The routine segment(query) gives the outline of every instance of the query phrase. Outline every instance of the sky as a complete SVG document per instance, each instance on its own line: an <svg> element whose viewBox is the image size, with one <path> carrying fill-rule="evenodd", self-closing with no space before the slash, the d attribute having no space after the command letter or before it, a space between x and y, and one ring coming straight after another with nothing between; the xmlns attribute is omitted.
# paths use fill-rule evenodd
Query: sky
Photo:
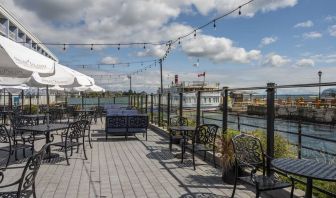
<svg viewBox="0 0 336 198"><path fill-rule="evenodd" d="M180 81L192 81L203 80L196 75L206 71L206 81L210 83L220 83L220 86L239 87L262 86L269 82L280 84L290 84L318 82L317 71L322 70L322 82L333 82L336 71L336 0L255 0L249 4L241 8L241 15L237 11L228 16L216 21L216 28L211 24L203 29L196 32L196 38L193 34L181 40L181 44L175 43L163 63L163 71L164 87L169 86L174 79L174 75L178 73ZM0 3L16 16L21 22L43 42L58 43L102 43L161 42L169 40L174 40L190 32L195 28L208 22L242 5L246 0L94 0L0 0ZM108 90L129 90L129 82L127 75L132 74L133 90L140 91L155 92L160 85L160 71L157 63L147 61L157 60L162 57L167 49L166 45L160 46L140 45L128 47L123 46L118 50L117 46L94 46L92 51L90 46L67 46L65 51L62 46L48 46L63 64L95 78L96 84L100 85ZM290 89L282 92L305 93L315 93L318 89ZM134 64L116 65L97 65L102 63L109 64L124 63L122 62L139 62Z"/></svg>

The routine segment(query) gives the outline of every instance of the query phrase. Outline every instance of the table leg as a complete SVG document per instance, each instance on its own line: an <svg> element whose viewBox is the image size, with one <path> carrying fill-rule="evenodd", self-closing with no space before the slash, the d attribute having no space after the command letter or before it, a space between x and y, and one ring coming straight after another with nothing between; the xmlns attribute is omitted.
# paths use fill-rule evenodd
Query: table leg
<svg viewBox="0 0 336 198"><path fill-rule="evenodd" d="M305 194L305 198L312 198L313 181L313 179L311 178L307 178L306 190Z"/></svg>

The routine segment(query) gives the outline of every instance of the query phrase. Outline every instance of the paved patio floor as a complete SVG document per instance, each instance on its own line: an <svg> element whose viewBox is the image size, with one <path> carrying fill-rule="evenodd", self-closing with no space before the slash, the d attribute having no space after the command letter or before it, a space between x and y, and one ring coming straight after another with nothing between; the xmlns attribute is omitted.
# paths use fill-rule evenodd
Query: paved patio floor
<svg viewBox="0 0 336 198"><path fill-rule="evenodd" d="M118 197L170 197L174 198L183 197L231 197L232 185L224 184L221 179L221 171L208 164L200 159L197 159L197 167L195 172L193 169L192 162L189 158L182 165L179 159L174 157L174 153L170 153L168 147L168 140L149 129L148 134L148 142L140 134L125 141L123 137L111 137L106 142L103 130L104 123L99 123L91 128L95 131L92 133L93 143L92 150L87 143L86 148L88 156L88 160L84 160L82 149L77 153L70 157L70 166L67 167L63 152L58 150L60 157L49 163L44 163L41 167L37 177L37 196L42 198L53 197L61 198L66 197ZM255 197L252 187L247 189L247 186L239 185L237 190L236 197ZM288 191L281 190L266 194L262 194L262 197L289 197ZM19 178L20 172L9 170L5 172L6 179L12 179ZM179 151L179 147L174 147L175 153ZM42 146L43 142L39 144L38 149ZM53 148L55 153L57 148ZM18 164L12 164L13 167Z"/></svg>

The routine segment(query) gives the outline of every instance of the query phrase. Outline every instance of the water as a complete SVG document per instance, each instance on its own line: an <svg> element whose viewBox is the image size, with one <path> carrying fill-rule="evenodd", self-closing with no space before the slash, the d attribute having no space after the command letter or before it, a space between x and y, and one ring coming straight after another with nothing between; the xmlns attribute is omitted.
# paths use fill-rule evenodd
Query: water
<svg viewBox="0 0 336 198"><path fill-rule="evenodd" d="M100 98L98 102L98 99L99 98L83 98L83 103L84 107L88 107L97 106L98 104L99 103L101 106L109 104L119 104L128 105L128 97L116 97L114 98ZM71 105L81 105L82 103L82 98L68 98L68 104Z"/></svg>
<svg viewBox="0 0 336 198"><path fill-rule="evenodd" d="M307 158L321 160L319 161L333 162L336 157L336 143L329 141L316 139L309 137L302 137L302 158ZM326 139L336 141L336 128L331 125L326 125L310 123L302 123L301 128L302 134ZM280 134L288 140L290 144L294 145L298 144L298 129L299 123L289 120L275 119L275 132ZM251 131L258 130L266 131L266 118L255 116L248 116L240 115L240 130L243 132L247 132ZM204 123L211 123L216 124L220 126L222 125L222 118L221 111L217 113L205 113L202 115L206 118L202 119ZM237 115L229 115L228 120L228 127L232 129L238 129L238 122ZM295 145L296 152L298 150Z"/></svg>

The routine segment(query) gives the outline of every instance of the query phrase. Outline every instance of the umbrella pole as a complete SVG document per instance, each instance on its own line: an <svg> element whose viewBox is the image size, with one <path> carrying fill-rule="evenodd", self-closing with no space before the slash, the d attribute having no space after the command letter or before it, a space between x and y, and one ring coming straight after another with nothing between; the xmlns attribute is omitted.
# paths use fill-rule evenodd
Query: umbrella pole
<svg viewBox="0 0 336 198"><path fill-rule="evenodd" d="M3 101L4 99L3 105L4 103L3 110L4 112L5 110L5 98L6 94L5 96L6 89L4 87L3 89L3 93L4 97Z"/></svg>
<svg viewBox="0 0 336 198"><path fill-rule="evenodd" d="M47 102L47 124L49 127L49 121L50 123L49 116L49 87L47 84L46 88Z"/></svg>
<svg viewBox="0 0 336 198"><path fill-rule="evenodd" d="M36 100L37 104L37 114L38 114L40 109L39 108L39 96L40 98L39 92L39 88L37 88L37 102Z"/></svg>

